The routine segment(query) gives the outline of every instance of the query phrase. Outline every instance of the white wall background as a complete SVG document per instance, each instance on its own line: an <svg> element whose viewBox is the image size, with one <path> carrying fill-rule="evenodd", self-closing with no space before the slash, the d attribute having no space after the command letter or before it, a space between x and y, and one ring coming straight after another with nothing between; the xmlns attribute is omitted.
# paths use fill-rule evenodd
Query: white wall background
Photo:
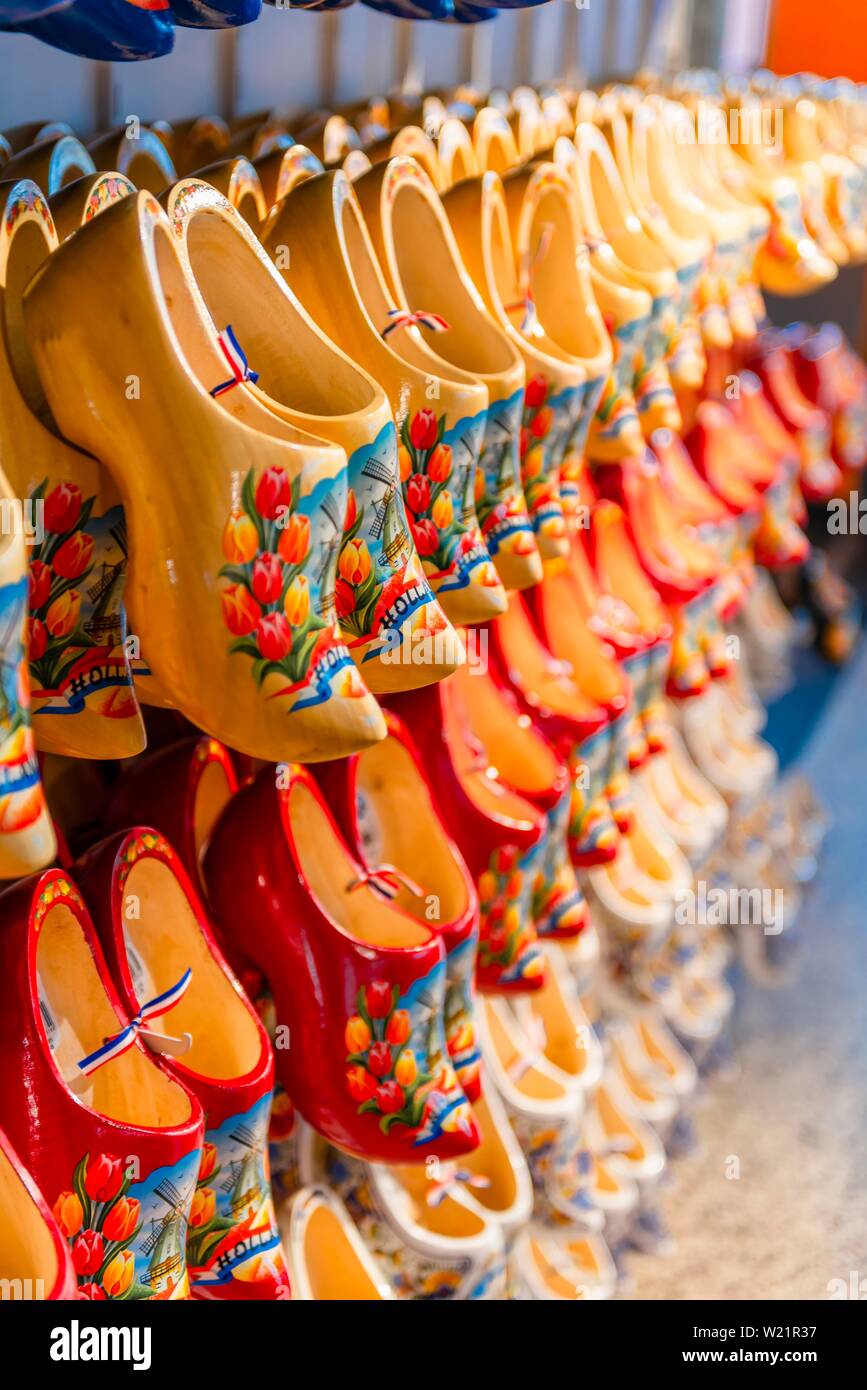
<svg viewBox="0 0 867 1390"><path fill-rule="evenodd" d="M480 83L506 86L564 75L576 79L614 73L626 76L636 67L654 12L667 0L558 0L525 11L502 11L494 21L476 27L397 21L359 4L329 15L266 7L255 24L228 33L177 29L174 52L161 60L110 65L111 122L134 113L146 121L159 117L170 120L204 112L237 113L272 106L293 112L385 91L404 80L408 70L425 87L444 86L476 76ZM106 103L105 69L22 36L2 34L0 38L0 128L31 120L64 119L85 136L97 129ZM770 0L727 0L724 47L728 67L745 68L760 60Z"/></svg>

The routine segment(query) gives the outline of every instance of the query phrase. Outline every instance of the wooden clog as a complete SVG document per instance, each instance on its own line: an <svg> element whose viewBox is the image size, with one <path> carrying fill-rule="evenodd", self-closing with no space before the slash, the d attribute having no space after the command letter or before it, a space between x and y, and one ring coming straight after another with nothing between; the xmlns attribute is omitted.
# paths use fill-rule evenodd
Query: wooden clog
<svg viewBox="0 0 867 1390"><path fill-rule="evenodd" d="M278 761L302 753L308 760L350 751L382 736L385 727L338 634L333 607L334 551L323 567L321 546L338 538L345 504L343 450L286 428L232 379L226 387L226 359L178 253L175 234L152 194L140 193L109 208L64 243L29 289L25 309L30 337L61 428L111 466L121 491L130 532L132 561L128 599L132 625L160 685L195 724L250 755ZM84 307L114 263L124 269L129 314L94 319ZM124 389L133 368L142 393L131 400ZM80 411L81 391L92 404L87 416Z"/></svg>
<svg viewBox="0 0 867 1390"><path fill-rule="evenodd" d="M57 234L49 208L35 183L24 181L6 186L0 242L0 282L6 329L0 340L0 376L4 405L0 421L3 460L15 495L26 500L30 565L29 638L33 723L37 746L47 752L99 758L126 758L144 748L144 731L132 683L122 608L128 545L125 518L115 486L93 458L73 447L60 435L47 404L22 317L22 294L31 277L56 254Z"/></svg>
<svg viewBox="0 0 867 1390"><path fill-rule="evenodd" d="M89 144L88 149L97 167L103 169L116 169L127 177L138 188L158 194L177 178L175 167L163 143L151 129L136 124L101 135Z"/></svg>
<svg viewBox="0 0 867 1390"><path fill-rule="evenodd" d="M367 171L354 185L377 255L399 305L406 310L435 312L450 325L449 331L434 334L421 327L427 342L447 361L481 379L488 389L489 403L481 458L476 475L476 510L487 546L506 588L524 588L540 579L541 563L521 487L519 450L525 373L519 354L489 315L463 264L444 210L433 185L415 161L401 157Z"/></svg>
<svg viewBox="0 0 867 1390"><path fill-rule="evenodd" d="M135 186L125 175L112 171L83 176L66 185L48 200L49 208L52 215L59 240L63 241L80 226L120 199L135 193Z"/></svg>
<svg viewBox="0 0 867 1390"><path fill-rule="evenodd" d="M508 195L498 174L490 172L479 178L466 179L445 196L444 203L465 264L491 315L523 358L526 376L520 448L523 487L540 554L548 559L567 552L567 531L559 489L559 471L566 445L576 426L583 404L586 375L581 362L571 358L546 332L546 325L536 311L529 284L529 266L547 254L547 238L528 248L522 261L512 241L506 198L521 204L531 175L526 169L507 175Z"/></svg>
<svg viewBox="0 0 867 1390"><path fill-rule="evenodd" d="M481 622L505 610L506 597L481 534L474 506L475 474L483 437L487 395L483 384L435 354L411 323L403 321L384 280L352 188L342 173L336 172L300 184L273 213L263 231L263 243L280 264L288 259L282 274L323 330L378 381L388 395L398 432L403 497L415 543L431 588L453 622ZM279 247L291 247L289 258L281 257Z"/></svg>
<svg viewBox="0 0 867 1390"><path fill-rule="evenodd" d="M243 388L261 409L293 429L316 434L345 449L348 459L349 498L343 517L342 538L334 536L337 573L335 596L338 618L352 654L371 688L381 692L404 689L442 679L464 661L463 648L427 582L404 509L394 420L384 390L321 332L305 311L253 233L223 196L203 182L188 178L173 188L165 200L181 253L215 326L231 323L262 384L248 380ZM403 660L404 644L414 651L412 660ZM283 253L271 244L276 259Z"/></svg>
<svg viewBox="0 0 867 1390"><path fill-rule="evenodd" d="M4 180L30 179L50 196L70 182L84 175L95 173L97 169L92 157L79 140L70 134L58 134L43 139L34 145L13 156L4 167L3 174Z"/></svg>
<svg viewBox="0 0 867 1390"><path fill-rule="evenodd" d="M268 207L258 172L251 162L243 156L235 156L229 159L205 166L195 171L195 176L206 181L223 193L252 229L257 233L267 214Z"/></svg>

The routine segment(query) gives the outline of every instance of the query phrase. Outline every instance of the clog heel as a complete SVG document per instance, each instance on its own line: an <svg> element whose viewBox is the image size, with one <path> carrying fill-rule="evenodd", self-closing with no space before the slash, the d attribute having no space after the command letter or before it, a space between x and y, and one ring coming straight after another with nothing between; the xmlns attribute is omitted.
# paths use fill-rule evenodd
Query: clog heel
<svg viewBox="0 0 867 1390"><path fill-rule="evenodd" d="M478 943L479 907L475 885L466 864L437 811L422 756L401 718L386 710L387 736L380 744L352 758L318 765L317 780L349 845L370 874L380 874L384 888L390 883L394 901L406 912L440 931L446 951L446 987L444 1014L448 1054L468 1101L475 1102L481 1093L481 1061L474 1028L473 976Z"/></svg>
<svg viewBox="0 0 867 1390"><path fill-rule="evenodd" d="M6 1136L0 1131L0 1277L3 1281L4 1297L13 1300L70 1300L77 1296L77 1282L69 1248L59 1222L63 1220L64 1208L62 1203L56 1216L52 1214L31 1176L22 1166Z"/></svg>
<svg viewBox="0 0 867 1390"><path fill-rule="evenodd" d="M0 671L2 675L0 709L0 879L18 878L45 866L54 858L57 843L42 788L31 722L30 687L25 645L28 632L27 606L28 582L23 510L0 469L0 502L5 520L0 535Z"/></svg>
<svg viewBox="0 0 867 1390"><path fill-rule="evenodd" d="M484 433L488 391L471 375L436 355L389 293L351 185L342 172L303 182L283 200L262 231L262 242L282 266L281 247L291 244L293 251L282 273L323 329L386 388L399 434L398 452L404 501L415 543L431 587L450 618L461 623L481 622L503 611L506 597L484 542L475 513L475 475Z"/></svg>
<svg viewBox="0 0 867 1390"><path fill-rule="evenodd" d="M449 331L425 338L437 353L453 365L478 377L488 389L489 402L481 455L476 473L476 510L485 541L505 588L524 589L541 578L541 562L521 485L520 442L525 375L521 358L503 331L491 319L461 261L455 238L433 184L414 161L402 156L363 174L354 185L376 252L398 304L408 312L434 313L450 325ZM422 335L431 334L421 323Z"/></svg>
<svg viewBox="0 0 867 1390"><path fill-rule="evenodd" d="M600 1236L575 1238L571 1233L534 1225L520 1235L514 1255L515 1270L513 1298L523 1301L563 1301L604 1300L613 1296L617 1283L617 1270L605 1240Z"/></svg>
<svg viewBox="0 0 867 1390"><path fill-rule="evenodd" d="M4 181L28 180L34 182L48 196L52 196L68 184L83 176L96 173L96 166L90 154L77 138L62 129L58 129L53 133L47 134L31 146L16 153L8 162L4 169Z"/></svg>
<svg viewBox="0 0 867 1390"><path fill-rule="evenodd" d="M258 967L270 985L278 1020L292 1046L276 1045L277 1077L308 1122L342 1148L372 1159L409 1163L467 1153L479 1144L479 1132L448 1056L443 1020L446 979L445 947L438 932L391 903L389 885L357 861L346 844L310 773L293 764L277 773L269 767L234 797L212 834L204 865L212 910L229 944Z"/></svg>
<svg viewBox="0 0 867 1390"><path fill-rule="evenodd" d="M82 225L119 200L136 192L135 185L124 175L116 171L111 171L85 175L66 185L49 199L49 207L59 240L63 241Z"/></svg>
<svg viewBox="0 0 867 1390"><path fill-rule="evenodd" d="M384 390L324 335L307 314L246 223L221 194L195 178L177 184L164 199L185 265L194 279L215 330L229 323L258 373L243 388L272 415L294 428L329 440L347 451L349 497L342 517L333 498L330 513L331 534L318 561L323 574L330 572L336 556L335 602L339 624L355 660L371 689L382 693L436 681L451 673L464 660L462 647L430 589L407 521L401 489L395 425ZM286 615L290 623L310 606L306 587L286 591ZM427 640L427 660L407 663L394 660L402 645ZM284 558L293 561L299 538L284 531Z"/></svg>
<svg viewBox="0 0 867 1390"><path fill-rule="evenodd" d="M296 1192L280 1216L289 1263L294 1301L393 1301L396 1296L385 1274L360 1237L343 1202L325 1186L306 1186Z"/></svg>
<svg viewBox="0 0 867 1390"><path fill-rule="evenodd" d="M530 174L522 170L507 175L508 194L499 176L490 172L479 178L464 180L446 194L443 201L465 265L491 314L523 358L526 376L520 452L523 488L540 553L546 559L567 553L567 531L559 489L559 474L566 443L573 434L583 402L586 377L582 363L568 355L550 336L532 298L528 271L534 257L548 254L543 239L520 259L512 238L506 198L521 203Z"/></svg>
<svg viewBox="0 0 867 1390"><path fill-rule="evenodd" d="M7 1134L53 1208L71 1250L80 1297L92 1299L175 1299L189 1296L186 1242L202 1156L204 1121L199 1101L151 1056L165 1041L150 1023L171 1004L153 1000L145 1017L125 1012L108 974L106 963L80 892L64 872L54 869L9 889L2 899L3 918L0 945L5 990L0 1047L5 1058L26 1056L26 1090L11 1091L3 1112ZM35 1127L31 1113L34 1106L42 1119Z"/></svg>
<svg viewBox="0 0 867 1390"><path fill-rule="evenodd" d="M503 1227L474 1198L475 1174L454 1163L431 1162L423 1166L363 1162L323 1143L308 1126L303 1124L298 1141L300 1179L305 1183L324 1183L344 1203L370 1255L385 1274L396 1297L421 1301L470 1301L503 1299L507 1286L507 1267Z"/></svg>
<svg viewBox="0 0 867 1390"><path fill-rule="evenodd" d="M278 1299L289 1297L289 1286L274 1213L268 1167L267 1138L274 1079L273 1051L261 1021L224 961L210 931L193 883L171 846L157 831L139 827L113 836L92 848L76 867L76 878L92 908L94 924L124 1006L132 1017L147 1011L148 1001L166 998L190 972L185 989L166 1018L164 1026L186 1043L173 1054L166 1046L161 1065L197 1097L206 1117L203 1155L187 1233L187 1263L193 1296L213 1298Z"/></svg>
<svg viewBox="0 0 867 1390"><path fill-rule="evenodd" d="M333 608L334 557L346 503L344 451L286 427L249 395L240 375L226 383L226 360L177 251L169 221L150 194L140 193L109 207L52 255L28 290L25 312L30 336L60 427L111 467L122 493L133 555L128 602L131 625L158 683L193 723L255 758L331 757L374 742L385 732L379 711L356 671L338 631ZM118 264L136 310L135 324L118 314L93 318L84 306L100 293L107 265ZM177 403L170 411L143 388L148 375ZM57 501L59 526L79 501L61 490ZM137 369L133 377L115 374L117 363ZM92 402L92 411L80 412L81 392ZM132 409L127 391L142 392Z"/></svg>
<svg viewBox="0 0 867 1390"><path fill-rule="evenodd" d="M3 235L0 241L0 281L5 331L0 337L0 382L4 403L0 425L0 448L15 495L24 500L30 570L29 647L34 735L39 749L71 756L123 758L142 750L145 740L126 649L122 606L128 547L125 517L110 478L90 457L67 444L54 427L33 357L22 315L22 294L39 267L52 262L59 242L51 214L36 184L24 181L7 188L3 202Z"/></svg>

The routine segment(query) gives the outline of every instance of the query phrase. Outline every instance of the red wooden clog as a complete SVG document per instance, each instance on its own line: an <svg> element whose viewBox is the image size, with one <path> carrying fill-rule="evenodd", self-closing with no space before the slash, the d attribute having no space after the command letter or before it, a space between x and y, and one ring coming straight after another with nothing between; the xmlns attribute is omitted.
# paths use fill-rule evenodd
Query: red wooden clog
<svg viewBox="0 0 867 1390"><path fill-rule="evenodd" d="M481 1095L481 1057L474 1026L473 980L479 932L479 905L475 884L466 864L439 815L419 751L402 720L393 711L386 711L387 738L364 753L317 766L315 776L344 836L363 866L403 910L441 932L446 954L445 1032L449 1055L467 1099L474 1103Z"/></svg>
<svg viewBox="0 0 867 1390"><path fill-rule="evenodd" d="M81 1297L92 1299L176 1299L188 1295L186 1240L202 1155L204 1118L197 1098L156 1063L144 1040L153 1036L152 1022L164 1010L157 1000L135 1018L122 1007L80 891L64 871L53 869L11 887L0 899L0 989L0 1049L6 1081L1 1104L6 1133L52 1207L69 1245Z"/></svg>
<svg viewBox="0 0 867 1390"><path fill-rule="evenodd" d="M475 982L482 991L510 993L539 989L544 982L544 963L531 913L532 888L546 828L545 817L525 798L506 787L495 772L469 727L451 679L428 691L407 692L388 701L402 716L417 746L425 750L426 768L439 810L477 884L480 903L480 939Z"/></svg>
<svg viewBox="0 0 867 1390"><path fill-rule="evenodd" d="M367 1159L418 1163L430 1156L450 1158L474 1149L480 1134L448 1056L443 1021L446 974L445 950L440 934L388 900L383 884L352 855L311 774L296 764L264 770L235 796L213 832L204 863L211 904L222 931L264 973L273 996L277 1020L276 1075L306 1119L330 1141Z"/></svg>
<svg viewBox="0 0 867 1390"><path fill-rule="evenodd" d="M164 1018L167 1032L192 1039L189 1049L175 1056L164 1052L160 1064L197 1096L205 1115L204 1149L187 1237L187 1261L193 1295L206 1297L284 1299L291 1295L272 1200L267 1151L268 1128L274 1082L274 1059L271 1044L256 1012L221 955L191 879L166 839L155 830L139 827L111 836L89 851L76 867L76 878L92 908L94 924L125 1008L136 1015L146 1000L163 995L189 969L193 972L185 993Z"/></svg>

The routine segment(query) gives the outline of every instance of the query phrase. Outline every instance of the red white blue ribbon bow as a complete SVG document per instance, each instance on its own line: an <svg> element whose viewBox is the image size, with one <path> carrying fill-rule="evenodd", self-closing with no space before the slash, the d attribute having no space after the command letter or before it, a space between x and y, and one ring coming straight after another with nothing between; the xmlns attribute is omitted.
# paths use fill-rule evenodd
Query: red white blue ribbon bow
<svg viewBox="0 0 867 1390"><path fill-rule="evenodd" d="M425 890L401 870L391 864L385 863L366 870L347 885L347 891L355 891L359 888L368 885L382 897L393 901L404 887L415 896L421 898L425 897Z"/></svg>
<svg viewBox="0 0 867 1390"><path fill-rule="evenodd" d="M225 357L232 374L230 378L211 389L210 393L212 397L216 397L248 380L256 384L259 374L249 367L246 356L237 339L231 326L229 325L218 336L218 345Z"/></svg>
<svg viewBox="0 0 867 1390"><path fill-rule="evenodd" d="M452 1163L439 1165L439 1175L431 1184L426 1196L426 1204L433 1208L438 1207L446 1198L450 1196L458 1184L477 1189L482 1189L490 1187L490 1178L458 1167Z"/></svg>
<svg viewBox="0 0 867 1390"><path fill-rule="evenodd" d="M513 303L505 306L507 314L522 311L523 315L520 327L521 334L531 333L537 322L537 310L532 286L533 274L548 253L553 237L554 228L552 224L546 223L542 226L536 249L531 258L526 252L522 254L519 284L525 287L525 291L521 298Z"/></svg>
<svg viewBox="0 0 867 1390"><path fill-rule="evenodd" d="M381 336L385 339L388 335L397 330L414 326L424 327L433 332L446 332L450 327L449 323L440 315L429 311L414 311L399 309L395 309L388 312L388 316L391 321L382 331Z"/></svg>
<svg viewBox="0 0 867 1390"><path fill-rule="evenodd" d="M78 1071L86 1077L111 1060L122 1055L131 1047L139 1034L147 1035L153 1031L146 1027L149 1020L160 1016L168 1011L178 1003L188 988L193 975L189 967L174 986L145 1003L139 1011L121 1031L104 1041L100 1047L77 1063Z"/></svg>

